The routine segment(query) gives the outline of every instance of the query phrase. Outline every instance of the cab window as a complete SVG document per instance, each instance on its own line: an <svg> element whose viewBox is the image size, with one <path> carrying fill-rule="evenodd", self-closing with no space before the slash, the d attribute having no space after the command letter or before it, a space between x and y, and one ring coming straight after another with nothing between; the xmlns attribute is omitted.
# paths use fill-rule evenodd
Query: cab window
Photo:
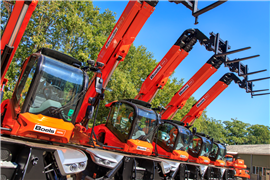
<svg viewBox="0 0 270 180"><path fill-rule="evenodd" d="M17 102L18 104L18 101L21 108L23 104L27 95L29 89L35 73L37 65L36 57L32 57L29 61L25 69L25 70L21 76L21 78L18 83L18 85L15 91L17 92L15 94Z"/></svg>
<svg viewBox="0 0 270 180"><path fill-rule="evenodd" d="M215 144L213 144L213 146L212 150L209 155L209 158L215 158L217 154L218 150L218 146Z"/></svg>
<svg viewBox="0 0 270 180"><path fill-rule="evenodd" d="M154 131L154 130L156 126L156 116L155 112L142 106L138 105L137 104L138 109L137 122L136 120L134 131L133 129L132 139L141 139L142 137L146 138L145 140L150 143L151 142L155 132Z"/></svg>
<svg viewBox="0 0 270 180"><path fill-rule="evenodd" d="M192 143L190 145L189 150L194 154L198 154L200 152L201 148L202 141L200 137L196 136L194 136Z"/></svg>
<svg viewBox="0 0 270 180"><path fill-rule="evenodd" d="M160 146L167 151L171 151L175 150L173 149L174 147L178 132L177 128L176 127L172 125L167 123L168 124L163 124L159 126L158 135L158 142L157 142L159 146Z"/></svg>
<svg viewBox="0 0 270 180"><path fill-rule="evenodd" d="M114 103L116 104L112 105L111 110L107 123L107 127L123 142L125 142L128 138L129 134L134 118L134 108L127 104L123 103Z"/></svg>

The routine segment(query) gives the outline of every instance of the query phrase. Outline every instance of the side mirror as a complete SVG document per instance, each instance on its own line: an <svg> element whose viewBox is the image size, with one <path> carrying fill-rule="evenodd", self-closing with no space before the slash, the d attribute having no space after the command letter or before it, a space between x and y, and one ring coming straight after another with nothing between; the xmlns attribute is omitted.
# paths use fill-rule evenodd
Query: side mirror
<svg viewBox="0 0 270 180"><path fill-rule="evenodd" d="M99 77L96 77L95 82L95 88L97 93L100 94L102 93L103 83L103 79Z"/></svg>
<svg viewBox="0 0 270 180"><path fill-rule="evenodd" d="M159 126L159 125L163 124L163 121L161 121L161 115L160 114L156 114L158 115L157 121L158 121L157 125Z"/></svg>
<svg viewBox="0 0 270 180"><path fill-rule="evenodd" d="M193 135L195 135L197 130L196 131L196 127L193 127L192 130Z"/></svg>
<svg viewBox="0 0 270 180"><path fill-rule="evenodd" d="M90 119L92 119L94 112L94 106L90 105L92 106L89 105L87 108L86 114L85 117L86 118L89 120Z"/></svg>

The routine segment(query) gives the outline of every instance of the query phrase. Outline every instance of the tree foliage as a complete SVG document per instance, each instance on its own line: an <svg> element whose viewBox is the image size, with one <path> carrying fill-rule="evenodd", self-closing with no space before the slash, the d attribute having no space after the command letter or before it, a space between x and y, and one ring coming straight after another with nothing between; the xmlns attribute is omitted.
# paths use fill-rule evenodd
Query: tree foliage
<svg viewBox="0 0 270 180"><path fill-rule="evenodd" d="M14 81L19 77L19 70L25 58L26 58L31 54L35 52L40 48L45 47L60 51L73 57L85 63L89 59L96 59L99 52L114 26L115 22L115 14L107 9L104 13L99 13L99 9L94 7L91 1L39 1L39 2L32 16L19 46L7 73L6 76L8 78L9 82L5 89L6 92L3 99L10 98L15 85ZM3 30L8 18L8 12L1 2L1 29Z"/></svg>
<svg viewBox="0 0 270 180"><path fill-rule="evenodd" d="M247 128L248 134L247 138L248 138L247 144L270 144L270 127L268 126L260 125L256 124Z"/></svg>
<svg viewBox="0 0 270 180"><path fill-rule="evenodd" d="M232 119L232 121L224 121L226 133L225 135L228 144L246 144L247 140L248 140L247 137L248 133L247 128L251 125L247 123L245 123L236 119Z"/></svg>

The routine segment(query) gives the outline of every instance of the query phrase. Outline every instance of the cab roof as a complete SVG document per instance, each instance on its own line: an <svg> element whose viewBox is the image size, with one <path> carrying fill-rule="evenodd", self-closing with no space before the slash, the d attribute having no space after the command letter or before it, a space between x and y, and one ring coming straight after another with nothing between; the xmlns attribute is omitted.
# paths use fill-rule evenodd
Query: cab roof
<svg viewBox="0 0 270 180"><path fill-rule="evenodd" d="M58 51L47 48L42 48L37 51L38 52L39 52L44 55L55 59L66 63L68 64L79 68L81 65L82 67L82 62L81 62L78 60L72 57Z"/></svg>

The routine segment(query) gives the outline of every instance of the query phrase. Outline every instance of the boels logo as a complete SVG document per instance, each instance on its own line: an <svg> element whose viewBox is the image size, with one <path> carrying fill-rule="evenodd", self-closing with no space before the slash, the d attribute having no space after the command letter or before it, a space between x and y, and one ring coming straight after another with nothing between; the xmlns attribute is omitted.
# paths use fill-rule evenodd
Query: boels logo
<svg viewBox="0 0 270 180"><path fill-rule="evenodd" d="M34 130L35 131L41 132L49 134L54 134L62 136L64 136L66 131L64 130L58 130L54 128L43 126L39 125L35 125Z"/></svg>
<svg viewBox="0 0 270 180"><path fill-rule="evenodd" d="M137 146L137 150L146 151L148 149L145 147Z"/></svg>
<svg viewBox="0 0 270 180"><path fill-rule="evenodd" d="M186 158L186 156L184 155L180 155L180 158Z"/></svg>

